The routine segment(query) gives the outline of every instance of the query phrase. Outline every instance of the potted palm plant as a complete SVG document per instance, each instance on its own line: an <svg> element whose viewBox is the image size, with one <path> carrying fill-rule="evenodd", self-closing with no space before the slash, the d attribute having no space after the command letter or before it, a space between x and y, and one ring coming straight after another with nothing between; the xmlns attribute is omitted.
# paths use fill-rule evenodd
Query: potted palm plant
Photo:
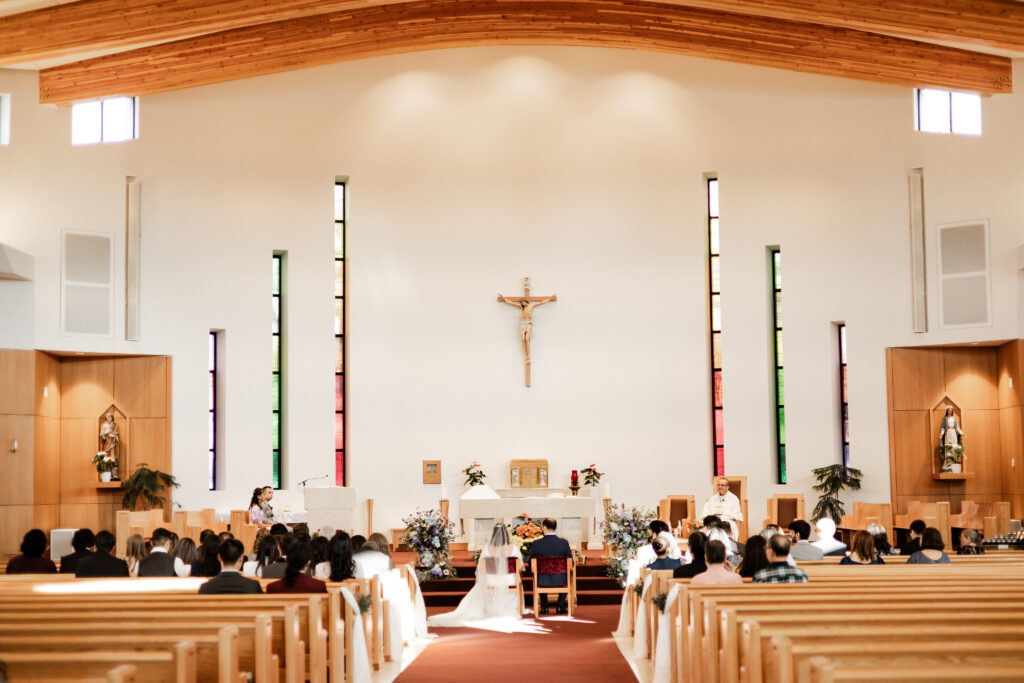
<svg viewBox="0 0 1024 683"><path fill-rule="evenodd" d="M835 464L811 470L819 483L811 488L822 494L813 510L813 522L828 516L839 525L845 512L842 502L838 497L843 490L860 490L863 473L857 469L848 467L841 464Z"/></svg>
<svg viewBox="0 0 1024 683"><path fill-rule="evenodd" d="M122 508L134 511L141 505L141 509L147 510L162 507L166 499L160 492L172 487L181 487L173 475L157 470L152 469L145 463L140 463L132 474L122 482L122 488L125 492L122 502Z"/></svg>

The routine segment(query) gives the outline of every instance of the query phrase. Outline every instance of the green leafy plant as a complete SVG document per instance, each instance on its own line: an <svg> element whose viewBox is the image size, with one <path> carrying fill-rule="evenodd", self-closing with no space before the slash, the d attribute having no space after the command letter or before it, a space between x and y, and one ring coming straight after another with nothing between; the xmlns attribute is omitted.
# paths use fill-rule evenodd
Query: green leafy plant
<svg viewBox="0 0 1024 683"><path fill-rule="evenodd" d="M466 475L465 485L472 486L482 485L486 475L480 468L480 464L474 461L470 466L460 472Z"/></svg>
<svg viewBox="0 0 1024 683"><path fill-rule="evenodd" d="M844 490L860 490L863 473L858 469L846 467L840 463L812 470L813 474L819 483L811 488L822 493L814 509L812 520L816 521L825 517L829 517L839 524L845 511L839 496Z"/></svg>
<svg viewBox="0 0 1024 683"><path fill-rule="evenodd" d="M656 606L659 611L660 612L664 613L667 599L668 596L667 593L662 593L655 596L651 599L652 603Z"/></svg>
<svg viewBox="0 0 1024 683"><path fill-rule="evenodd" d="M166 498L159 494L166 489L181 486L173 475L149 468L147 463L140 463L132 474L122 482L122 488L125 492L122 502L122 508L135 511L139 507L145 510L157 508L164 505Z"/></svg>
<svg viewBox="0 0 1024 683"><path fill-rule="evenodd" d="M116 458L103 451L96 453L91 461L99 473L108 472L112 471L116 465Z"/></svg>
<svg viewBox="0 0 1024 683"><path fill-rule="evenodd" d="M365 593L358 596L357 601L361 615L369 612L372 606L372 597L369 593Z"/></svg>
<svg viewBox="0 0 1024 683"><path fill-rule="evenodd" d="M599 472L596 468L595 464L591 464L590 466L579 470L585 475L584 485L589 486L596 486L599 482L604 473Z"/></svg>

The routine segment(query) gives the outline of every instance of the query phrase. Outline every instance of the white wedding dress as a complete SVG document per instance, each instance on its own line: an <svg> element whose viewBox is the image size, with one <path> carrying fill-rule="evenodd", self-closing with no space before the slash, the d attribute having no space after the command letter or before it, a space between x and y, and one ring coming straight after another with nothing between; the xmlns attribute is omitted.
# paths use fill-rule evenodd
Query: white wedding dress
<svg viewBox="0 0 1024 683"><path fill-rule="evenodd" d="M516 588L517 577L514 571L509 572L509 558L522 558L519 549L512 545L495 546L490 544L482 549L476 572L475 584L468 594L461 600L455 611L428 617L428 626L443 627L475 627L496 630L506 630L514 628L521 619Z"/></svg>

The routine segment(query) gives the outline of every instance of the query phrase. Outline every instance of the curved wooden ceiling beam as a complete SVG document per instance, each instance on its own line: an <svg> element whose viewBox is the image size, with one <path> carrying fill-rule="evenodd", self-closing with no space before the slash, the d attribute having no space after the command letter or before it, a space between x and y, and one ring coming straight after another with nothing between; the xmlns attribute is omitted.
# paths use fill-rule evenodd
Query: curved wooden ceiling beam
<svg viewBox="0 0 1024 683"><path fill-rule="evenodd" d="M581 45L644 50L715 59L908 86L930 86L989 93L1010 92L1011 64L1010 59L845 29L637 1L421 0L414 2L360 9L233 30L41 70L39 79L40 101L59 104L115 94L143 95L362 58L442 48L510 44Z"/></svg>
<svg viewBox="0 0 1024 683"><path fill-rule="evenodd" d="M110 49L128 48L261 24L363 7L394 3L402 0L208 0L83 0L0 18L0 66ZM941 42L975 45L1024 52L1024 3L1015 0L785 0L663 0L670 4L741 13Z"/></svg>

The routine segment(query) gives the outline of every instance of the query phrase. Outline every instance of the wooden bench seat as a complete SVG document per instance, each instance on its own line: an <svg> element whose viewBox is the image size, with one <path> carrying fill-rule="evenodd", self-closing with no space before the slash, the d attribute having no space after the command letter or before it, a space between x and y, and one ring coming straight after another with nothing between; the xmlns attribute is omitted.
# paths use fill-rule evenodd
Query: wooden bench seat
<svg viewBox="0 0 1024 683"><path fill-rule="evenodd" d="M919 662L914 666L899 668L880 661L873 665L866 664L860 667L845 665L835 665L826 658L817 658L811 665L811 680L815 683L875 683L881 681L927 683L934 681L952 681L978 683L1002 681L1021 681L1023 667L1019 664L1002 665L974 664L952 664L948 663L940 665Z"/></svg>
<svg viewBox="0 0 1024 683"><path fill-rule="evenodd" d="M108 670L127 663L134 666L139 679L156 683L193 683L197 682L195 664L195 645L188 641L184 641L165 651L143 651L108 649L90 652L0 653L0 666L8 683L17 683L21 681L64 681L105 680Z"/></svg>

